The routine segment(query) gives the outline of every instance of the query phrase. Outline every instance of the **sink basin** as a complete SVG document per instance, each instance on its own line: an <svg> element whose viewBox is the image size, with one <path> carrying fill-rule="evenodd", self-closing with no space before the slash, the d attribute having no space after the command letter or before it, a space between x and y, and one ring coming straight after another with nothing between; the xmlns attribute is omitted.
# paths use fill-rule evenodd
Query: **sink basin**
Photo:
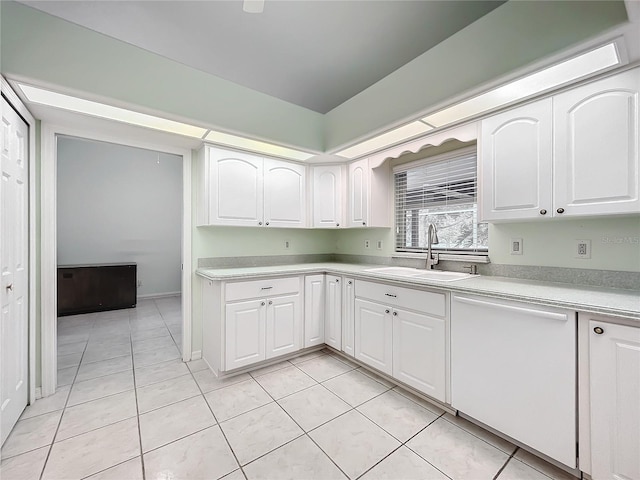
<svg viewBox="0 0 640 480"><path fill-rule="evenodd" d="M421 270L413 268L405 267L376 267L378 268L367 269L366 272L382 274L392 276L412 277L422 272Z"/></svg>
<svg viewBox="0 0 640 480"><path fill-rule="evenodd" d="M429 280L444 281L448 282L468 278L472 276L471 274L458 272L441 271L433 270L428 271L424 271L418 274L410 276L414 278Z"/></svg>
<svg viewBox="0 0 640 480"><path fill-rule="evenodd" d="M378 267L365 270L367 272L399 277L407 277L411 278L429 280L449 282L463 279L471 277L473 275L467 273L453 272L437 270L427 270L405 267Z"/></svg>

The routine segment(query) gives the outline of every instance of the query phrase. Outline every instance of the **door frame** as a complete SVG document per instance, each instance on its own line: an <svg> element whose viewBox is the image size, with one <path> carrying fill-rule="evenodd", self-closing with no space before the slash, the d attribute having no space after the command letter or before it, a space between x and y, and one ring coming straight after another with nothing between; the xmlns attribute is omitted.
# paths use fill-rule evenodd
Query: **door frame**
<svg viewBox="0 0 640 480"><path fill-rule="evenodd" d="M28 403L33 404L37 398L36 385L36 317L37 295L36 272L37 261L36 236L36 120L17 95L4 77L0 76L0 92L26 122L29 128L28 189L28 239L28 327L28 377L29 381L28 392Z"/></svg>
<svg viewBox="0 0 640 480"><path fill-rule="evenodd" d="M41 195L40 199L41 217L41 343L42 397L55 393L57 382L57 199L57 135L71 136L173 154L183 156L182 181L182 247L181 298L183 338L182 353L182 361L192 361L192 230L192 153L190 149L174 147L169 144L155 144L137 139L135 134L126 136L117 134L113 135L102 134L91 128L81 129L42 122L41 128Z"/></svg>

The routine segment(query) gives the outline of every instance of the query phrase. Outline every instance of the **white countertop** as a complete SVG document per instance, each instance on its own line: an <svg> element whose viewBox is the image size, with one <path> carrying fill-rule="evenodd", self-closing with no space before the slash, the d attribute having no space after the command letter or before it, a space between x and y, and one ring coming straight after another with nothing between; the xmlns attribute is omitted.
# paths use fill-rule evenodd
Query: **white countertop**
<svg viewBox="0 0 640 480"><path fill-rule="evenodd" d="M454 292L488 296L557 307L630 319L640 322L640 292L628 290L526 280L503 277L483 276L474 276L469 278L447 282L406 277L396 277L366 270L378 267L388 267L388 265L372 265L337 263L309 263L303 264L234 268L200 268L195 272L202 277L217 281L245 280L251 278L269 277L298 274L327 273L341 275L349 275L359 278L384 281L411 287L426 287Z"/></svg>

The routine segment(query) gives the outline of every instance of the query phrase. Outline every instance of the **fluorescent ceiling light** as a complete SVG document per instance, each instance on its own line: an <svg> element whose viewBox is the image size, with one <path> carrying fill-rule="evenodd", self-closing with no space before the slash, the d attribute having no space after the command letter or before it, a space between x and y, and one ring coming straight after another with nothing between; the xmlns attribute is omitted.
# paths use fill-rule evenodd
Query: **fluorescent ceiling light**
<svg viewBox="0 0 640 480"><path fill-rule="evenodd" d="M242 149L295 160L305 161L317 155L264 142L211 130L204 139L212 142Z"/></svg>
<svg viewBox="0 0 640 480"><path fill-rule="evenodd" d="M206 140L213 142L275 156L296 160L305 161L316 155L309 153L237 136L137 112L75 97L23 84L18 83L19 87L30 102L49 106L87 115L118 121L130 124L181 135L201 139L206 135Z"/></svg>
<svg viewBox="0 0 640 480"><path fill-rule="evenodd" d="M437 128L508 104L543 92L622 63L615 43L610 43L593 50L514 81L424 117L422 121L429 123Z"/></svg>
<svg viewBox="0 0 640 480"><path fill-rule="evenodd" d="M397 143L426 132L434 128L419 121L416 121L382 134L371 139L367 140L336 153L336 154L347 158L352 159Z"/></svg>
<svg viewBox="0 0 640 480"><path fill-rule="evenodd" d="M19 87L30 102L41 104L88 115L122 122L190 137L202 138L208 130L203 128L125 109L87 100L50 91L18 83Z"/></svg>

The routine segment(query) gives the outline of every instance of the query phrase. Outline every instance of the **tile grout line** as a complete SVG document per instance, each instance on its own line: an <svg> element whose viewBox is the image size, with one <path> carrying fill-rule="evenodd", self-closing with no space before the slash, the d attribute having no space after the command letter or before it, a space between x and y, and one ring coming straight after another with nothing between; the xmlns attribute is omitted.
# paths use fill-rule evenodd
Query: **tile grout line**
<svg viewBox="0 0 640 480"><path fill-rule="evenodd" d="M258 384L280 409L292 420L303 433L288 442L273 449L258 457L247 464L248 465L278 449L304 436L305 436L322 451L327 458L334 464L336 468L348 478L350 477L337 464L314 440L308 433L286 410L260 383L256 381ZM316 384L321 384L318 382L309 375L307 374L310 378L316 382ZM301 371L306 374L302 369Z"/></svg>
<svg viewBox="0 0 640 480"><path fill-rule="evenodd" d="M89 334L86 344L81 356L80 362L77 369L72 382L70 386L68 394L63 407L62 412L51 441L47 455L40 474L38 479L42 480L47 465L57 436L68 405L69 401L71 397L76 380L79 373L80 367L81 362L84 357L89 341L91 335Z"/></svg>
<svg viewBox="0 0 640 480"><path fill-rule="evenodd" d="M493 480L495 480L499 477L506 467L514 457L516 452L520 449L517 446L516 447L512 453L507 459L505 462L497 472L493 478Z"/></svg>
<svg viewBox="0 0 640 480"><path fill-rule="evenodd" d="M187 365L187 367L191 375L193 380L201 393L202 396L217 425L235 460L240 470L245 478L246 480L246 476L240 462L224 431L221 426L221 425L207 400L205 395L197 381L193 373ZM224 475L227 475L232 472Z"/></svg>
<svg viewBox="0 0 640 480"><path fill-rule="evenodd" d="M141 435L140 418L140 412L138 400L138 396L136 380L135 369L135 361L133 349L133 341L131 337L131 312L129 312L129 325L130 335L129 333L131 348L132 374L134 390L135 401L136 407L136 416L138 435L138 442L140 454L140 459L142 475L142 480L146 480L146 474Z"/></svg>

